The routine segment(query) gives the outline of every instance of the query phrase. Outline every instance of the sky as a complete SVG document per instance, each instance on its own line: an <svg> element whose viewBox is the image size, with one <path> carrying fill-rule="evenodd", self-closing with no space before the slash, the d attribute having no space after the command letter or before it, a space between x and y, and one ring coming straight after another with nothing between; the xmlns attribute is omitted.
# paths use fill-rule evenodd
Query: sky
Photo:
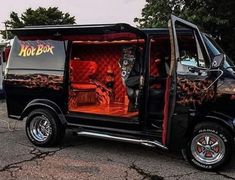
<svg viewBox="0 0 235 180"><path fill-rule="evenodd" d="M77 24L108 23L112 23L121 22L128 23L132 25L135 25L133 21L134 17L140 17L141 11L145 4L145 0L0 0L0 29L4 29L4 25L3 22L9 19L10 14L12 11L16 12L20 15L23 12L28 8L37 9L39 6L48 8L49 7L57 7L64 12L68 12L71 16L75 16Z"/></svg>

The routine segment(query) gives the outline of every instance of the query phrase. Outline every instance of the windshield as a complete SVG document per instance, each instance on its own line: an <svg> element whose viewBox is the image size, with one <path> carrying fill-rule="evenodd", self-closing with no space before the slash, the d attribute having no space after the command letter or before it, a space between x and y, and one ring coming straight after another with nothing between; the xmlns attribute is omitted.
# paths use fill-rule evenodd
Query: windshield
<svg viewBox="0 0 235 180"><path fill-rule="evenodd" d="M224 64L224 68L230 71L234 71L235 70L234 65L234 64L230 58L226 55L222 49L212 38L207 35L203 34L203 37L209 53L211 59L212 59L216 56L223 53L224 54L225 54ZM232 68L229 68L230 67Z"/></svg>

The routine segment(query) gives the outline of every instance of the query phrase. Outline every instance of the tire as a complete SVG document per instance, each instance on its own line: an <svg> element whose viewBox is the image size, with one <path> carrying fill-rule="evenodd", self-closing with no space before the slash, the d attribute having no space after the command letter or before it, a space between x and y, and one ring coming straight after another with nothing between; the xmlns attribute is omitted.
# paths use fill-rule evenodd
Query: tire
<svg viewBox="0 0 235 180"><path fill-rule="evenodd" d="M59 143L62 139L65 133L65 128L61 123L55 114L49 110L45 109L41 108L43 109L36 109L31 112L28 116L26 122L26 133L28 138L34 145L42 147L47 147L55 145Z"/></svg>
<svg viewBox="0 0 235 180"><path fill-rule="evenodd" d="M231 159L233 147L234 147L234 141L230 131L224 127L216 123L210 122L206 122L204 123L198 124L194 129L194 130L193 134L187 145L186 150L186 155L189 162L195 167L199 169L209 171L216 170L220 168L224 165Z"/></svg>

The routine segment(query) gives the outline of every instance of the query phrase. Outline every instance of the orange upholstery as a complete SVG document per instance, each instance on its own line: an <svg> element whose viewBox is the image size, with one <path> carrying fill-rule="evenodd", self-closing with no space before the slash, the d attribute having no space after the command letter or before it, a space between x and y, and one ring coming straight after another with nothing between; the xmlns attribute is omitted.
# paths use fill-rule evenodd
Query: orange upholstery
<svg viewBox="0 0 235 180"><path fill-rule="evenodd" d="M70 62L71 79L72 87L74 83L89 83L89 79L93 77L96 72L97 68L97 64L95 62L91 61L72 60Z"/></svg>
<svg viewBox="0 0 235 180"><path fill-rule="evenodd" d="M73 59L75 60L70 60L70 75L71 87L69 104L69 108L70 110L75 108L79 105L88 104L95 104L96 102L96 85L90 83L90 79L93 77L96 72L97 68L97 64L95 62L91 61L82 61L78 59Z"/></svg>
<svg viewBox="0 0 235 180"><path fill-rule="evenodd" d="M78 89L82 90L91 89L96 89L96 85L90 84L84 84L76 83L72 83L71 86L73 89Z"/></svg>
<svg viewBox="0 0 235 180"><path fill-rule="evenodd" d="M95 74L94 75L94 79L104 84L106 84L106 80L107 76L108 68L110 68L113 70L114 84L113 88L114 92L113 93L115 102L122 102L123 104L125 97L126 93L126 89L123 84L121 77L121 72L120 67L118 63L120 58L121 58L121 49L120 45L107 45L109 46L103 45L77 45L76 52L76 57L78 57L82 60L90 59L97 64L97 70Z"/></svg>
<svg viewBox="0 0 235 180"><path fill-rule="evenodd" d="M121 71L120 67L118 63L121 57L121 48L120 44L106 45L99 44L101 45L86 44L84 45L80 44L73 47L77 49L73 52L75 57L79 57L80 60L75 59L71 61L71 65L75 72L71 74L73 74L72 87L77 88L82 87L79 84L89 83L89 77L94 77L94 79L106 85L107 77L107 71L111 68L113 72L114 82L113 92L114 96L114 101L123 103L125 101L126 89L121 78ZM150 72L151 76L158 76L159 74L157 62L155 61L159 56L159 52L155 51L156 47L155 44L151 49ZM93 61L87 61L91 59Z"/></svg>

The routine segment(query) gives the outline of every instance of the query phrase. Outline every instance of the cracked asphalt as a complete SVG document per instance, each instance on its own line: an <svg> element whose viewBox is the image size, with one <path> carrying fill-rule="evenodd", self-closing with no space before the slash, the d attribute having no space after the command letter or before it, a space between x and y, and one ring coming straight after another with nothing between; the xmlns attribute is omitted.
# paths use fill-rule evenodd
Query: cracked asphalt
<svg viewBox="0 0 235 180"><path fill-rule="evenodd" d="M38 180L45 179L49 180L60 179L71 180L102 179L122 179L126 180L133 179L139 180L144 179L159 180L163 179L167 180L182 179L211 179L215 180L226 179L235 179L235 158L222 170L218 172L206 172L195 169L190 165L179 155L167 152L154 148L150 148L138 145L82 137L72 136L73 132L68 131L60 146L52 148L40 148L36 147L29 142L24 131L24 122L17 122L14 131L9 131L7 123L1 121L2 120L9 122L12 128L16 122L8 119L6 113L6 106L4 101L0 101L0 180Z"/></svg>

